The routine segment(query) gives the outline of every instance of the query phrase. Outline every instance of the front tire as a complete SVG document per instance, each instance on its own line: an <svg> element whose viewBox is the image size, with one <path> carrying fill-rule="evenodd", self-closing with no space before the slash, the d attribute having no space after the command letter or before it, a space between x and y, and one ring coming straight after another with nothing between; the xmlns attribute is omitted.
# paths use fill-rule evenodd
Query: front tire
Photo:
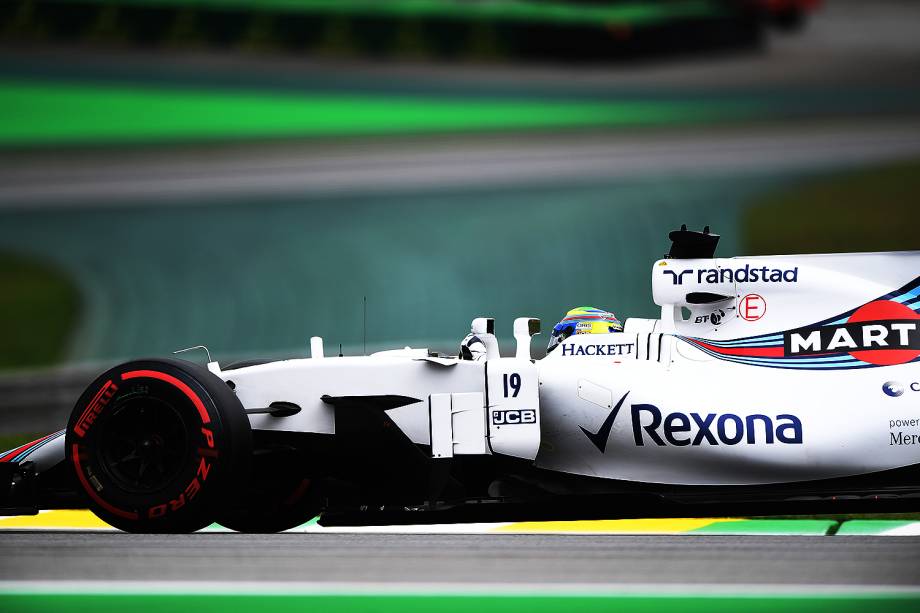
<svg viewBox="0 0 920 613"><path fill-rule="evenodd" d="M247 480L252 444L248 418L234 392L218 377L194 363L173 359L155 359L129 362L110 369L94 381L78 400L69 420L65 441L67 460L94 513L109 524L127 532L178 533L195 531L213 522L235 485Z"/></svg>

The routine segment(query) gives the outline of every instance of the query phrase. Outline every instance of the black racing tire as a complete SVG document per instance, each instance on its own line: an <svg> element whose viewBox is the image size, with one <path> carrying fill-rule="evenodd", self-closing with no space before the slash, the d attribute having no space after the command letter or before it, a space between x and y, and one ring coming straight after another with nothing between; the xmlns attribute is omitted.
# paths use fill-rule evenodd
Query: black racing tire
<svg viewBox="0 0 920 613"><path fill-rule="evenodd" d="M89 386L76 403L67 426L65 444L67 462L92 511L105 522L126 532L151 533L182 533L194 531L213 523L236 484L247 481L251 459L252 435L248 419L239 400L225 382L201 366L178 359L151 359L128 362L106 371Z"/></svg>
<svg viewBox="0 0 920 613"><path fill-rule="evenodd" d="M268 470L254 469L252 482L243 495L227 506L217 520L220 525L235 531L245 533L273 533L280 532L299 526L320 514L324 505L320 480L303 469L303 463L297 458L272 458Z"/></svg>

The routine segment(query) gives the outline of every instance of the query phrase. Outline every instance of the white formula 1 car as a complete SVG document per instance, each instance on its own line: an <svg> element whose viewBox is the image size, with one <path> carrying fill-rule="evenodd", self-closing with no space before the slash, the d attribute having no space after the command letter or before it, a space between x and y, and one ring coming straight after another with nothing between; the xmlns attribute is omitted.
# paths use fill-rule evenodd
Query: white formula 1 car
<svg viewBox="0 0 920 613"><path fill-rule="evenodd" d="M311 358L202 366L176 359L146 359L119 365L100 375L77 401L66 429L0 455L5 487L0 493L9 513L87 504L104 521L130 532L194 531L214 521L240 531L280 531L323 512L491 508L538 508L551 516L575 516L596 510L627 517L637 500L677 504L685 517L698 504L752 503L755 513L774 503L787 510L804 501L894 501L920 507L920 252L713 258L718 236L684 229L671 233L671 252L652 266L652 288L660 319L627 319L622 333L570 335L541 360L531 359L530 344L540 322L526 318L515 320L516 357L501 357L491 318L473 319L473 340L482 350L451 357L409 348L359 357L325 357L321 338L312 339Z"/></svg>

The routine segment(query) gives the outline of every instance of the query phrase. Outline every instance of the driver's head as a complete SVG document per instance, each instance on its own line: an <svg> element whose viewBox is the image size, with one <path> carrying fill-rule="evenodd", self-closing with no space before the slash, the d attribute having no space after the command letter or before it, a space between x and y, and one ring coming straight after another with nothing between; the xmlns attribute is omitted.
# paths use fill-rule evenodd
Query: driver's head
<svg viewBox="0 0 920 613"><path fill-rule="evenodd" d="M579 307L569 311L563 320L558 323L554 328L548 345L547 352L551 352L557 345L573 334L605 334L623 331L623 326L614 313L591 307Z"/></svg>

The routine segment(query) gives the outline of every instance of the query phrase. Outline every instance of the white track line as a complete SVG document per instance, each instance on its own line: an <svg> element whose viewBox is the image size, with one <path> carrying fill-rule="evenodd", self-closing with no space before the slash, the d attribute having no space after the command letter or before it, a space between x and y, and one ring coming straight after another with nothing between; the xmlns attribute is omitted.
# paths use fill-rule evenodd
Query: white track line
<svg viewBox="0 0 920 613"><path fill-rule="evenodd" d="M834 584L803 584L799 585L746 583L742 584L626 584L604 583L566 583L552 584L457 582L423 583L328 582L152 581L0 581L0 594L21 593L95 594L183 594L334 595L363 594L473 596L480 595L615 596L648 596L683 597L689 595L710 595L761 598L770 596L875 595L920 595L920 587L911 586Z"/></svg>

